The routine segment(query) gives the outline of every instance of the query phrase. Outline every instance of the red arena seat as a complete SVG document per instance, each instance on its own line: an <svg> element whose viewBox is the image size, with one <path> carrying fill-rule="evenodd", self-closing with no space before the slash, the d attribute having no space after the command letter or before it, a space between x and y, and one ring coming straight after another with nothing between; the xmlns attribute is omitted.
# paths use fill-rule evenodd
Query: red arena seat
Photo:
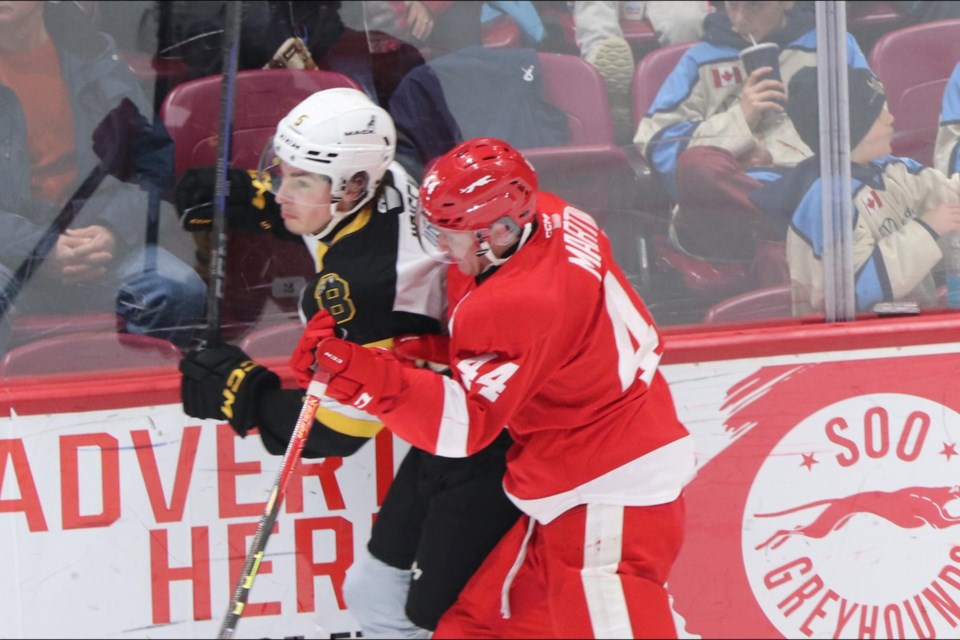
<svg viewBox="0 0 960 640"><path fill-rule="evenodd" d="M870 54L869 64L884 85L889 110L895 119L893 149L894 154L909 157L927 166L932 165L933 150L937 133L942 97L945 86L960 57L960 19L922 23L890 32L878 39Z"/></svg>
<svg viewBox="0 0 960 640"><path fill-rule="evenodd" d="M168 365L175 367L181 358L181 352L175 345L163 339L147 336L113 332L79 332L67 333L41 339L10 349L0 363L0 376L63 374L120 369L152 367Z"/></svg>
<svg viewBox="0 0 960 640"><path fill-rule="evenodd" d="M710 324L754 321L764 319L791 317L792 312L791 293L790 285L780 285L757 290L748 291L724 300L708 308L703 323Z"/></svg>

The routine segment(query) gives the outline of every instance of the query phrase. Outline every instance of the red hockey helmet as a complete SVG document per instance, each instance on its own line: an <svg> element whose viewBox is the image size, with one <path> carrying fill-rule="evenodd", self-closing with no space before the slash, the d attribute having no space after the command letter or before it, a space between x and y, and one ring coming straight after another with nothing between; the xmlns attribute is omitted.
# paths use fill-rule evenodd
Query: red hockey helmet
<svg viewBox="0 0 960 640"><path fill-rule="evenodd" d="M492 138L477 138L463 142L439 158L423 179L420 190L421 213L428 222L441 229L455 231L486 229L506 217L522 228L534 218L538 183L536 172L523 155L506 142Z"/></svg>

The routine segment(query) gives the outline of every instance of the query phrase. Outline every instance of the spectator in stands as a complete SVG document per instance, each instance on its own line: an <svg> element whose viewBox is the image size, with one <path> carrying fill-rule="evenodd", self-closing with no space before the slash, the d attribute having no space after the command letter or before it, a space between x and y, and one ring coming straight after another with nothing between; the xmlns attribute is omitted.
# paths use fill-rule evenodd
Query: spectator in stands
<svg viewBox="0 0 960 640"><path fill-rule="evenodd" d="M127 66L120 59L109 36L96 31L74 3L31 2L0 2L0 131L8 132L0 142L0 170L5 177L0 192L0 280L8 281L32 253L79 184L104 162L97 157L117 152L117 148L94 148L94 131L126 99L140 115L149 112L144 94ZM68 314L86 311L117 311L128 332L155 335L187 347L202 320L207 288L194 271L171 254L147 240L148 196L142 188L107 177L93 195L81 204L75 219L56 238L36 276L13 302L19 313ZM150 138L137 144L129 164L154 165L146 184L139 185L157 194L172 186L172 144L165 134L153 129Z"/></svg>
<svg viewBox="0 0 960 640"><path fill-rule="evenodd" d="M365 23L368 29L379 29L427 51L430 57L452 52L465 47L482 44L481 14L483 2L458 2L451 0L412 0L403 2L375 2L363 3L367 19Z"/></svg>
<svg viewBox="0 0 960 640"><path fill-rule="evenodd" d="M662 46L700 39L704 17L712 10L706 1L688 1L666 2L662 0L651 0L646 2L600 1L574 1L574 24L577 42L582 57L596 67L606 83L617 139L624 143L629 142L632 132L631 87L634 70L634 57L632 49L625 38L620 21L627 5L640 5L639 11L633 10L636 19L648 19L657 33L658 41Z"/></svg>
<svg viewBox="0 0 960 640"><path fill-rule="evenodd" d="M960 172L960 62L954 69L944 91L938 133L935 146L934 167L951 176Z"/></svg>
<svg viewBox="0 0 960 640"><path fill-rule="evenodd" d="M520 29L522 40L525 46L537 48L547 38L547 30L532 1L499 1L491 0L483 3L480 21L484 24L502 15L508 15Z"/></svg>
<svg viewBox="0 0 960 640"><path fill-rule="evenodd" d="M783 242L782 228L769 220L749 201L749 193L761 184L759 179L769 166L793 166L813 154L795 131L782 105L786 98L784 85L798 68L816 63L816 36L814 12L788 1L745 2L725 1L725 11L709 14L705 20L703 40L686 52L659 91L633 138L675 204L671 229L673 243L691 255L717 261L751 261L755 253L755 238ZM776 43L780 48L779 63L783 82L765 77L771 67L762 67L746 75L737 55L754 41ZM847 35L848 63L855 68L867 68L867 61L853 37Z"/></svg>
<svg viewBox="0 0 960 640"><path fill-rule="evenodd" d="M572 24L567 24L563 18L572 15L572 8L565 3L554 0L540 0L536 2L526 1L490 1L484 3L481 18L484 24L502 15L509 15L520 29L523 46L546 52L573 54L577 54L578 50L572 43Z"/></svg>
<svg viewBox="0 0 960 640"><path fill-rule="evenodd" d="M423 63L424 59L416 43L405 42L400 36L409 36L409 16L425 15L403 2L354 2L295 0L248 0L244 1L238 69L256 69L265 67L320 68L343 73L358 82L372 99L385 106L396 85L408 70ZM167 45L164 50L167 55L183 55L193 78L219 74L223 64L221 53L223 2L217 3L184 3L180 9L172 7L169 21L176 23L170 30L182 36L182 41ZM418 18L416 24L422 30L431 32L433 23L427 12L426 18ZM479 42L479 7L474 20ZM212 11L210 4L221 5L220 11Z"/></svg>
<svg viewBox="0 0 960 640"><path fill-rule="evenodd" d="M893 118L887 110L882 83L866 68L849 68L849 104L853 222L852 229L856 303L857 310L867 310L880 301L913 301L922 306L934 306L938 299L932 271L943 255L938 242L944 234L960 231L960 174L949 180L942 172L922 166L910 159L890 156ZM800 314L824 309L823 256L825 245L822 217L820 168L818 155L819 139L818 89L816 67L798 69L789 82L786 110L801 138L816 154L752 193L751 200L768 216L788 222L787 248L794 312Z"/></svg>
<svg viewBox="0 0 960 640"><path fill-rule="evenodd" d="M707 14L713 12L714 8L711 3L705 0L683 0L677 1L655 0L647 0L639 2L618 2L621 6L621 16L630 19L647 19L655 31L659 46L667 46L701 39L703 32L703 21Z"/></svg>
<svg viewBox="0 0 960 640"><path fill-rule="evenodd" d="M566 114L545 99L539 58L536 50L528 48L510 48L494 49L481 46L472 46L437 58L410 72L400 84L391 100L389 110L399 131L398 160L406 167L424 167L462 141L471 137L496 136L520 148L561 145L569 140L570 134ZM496 100L483 100L481 96L496 96ZM410 169L418 178L423 170Z"/></svg>

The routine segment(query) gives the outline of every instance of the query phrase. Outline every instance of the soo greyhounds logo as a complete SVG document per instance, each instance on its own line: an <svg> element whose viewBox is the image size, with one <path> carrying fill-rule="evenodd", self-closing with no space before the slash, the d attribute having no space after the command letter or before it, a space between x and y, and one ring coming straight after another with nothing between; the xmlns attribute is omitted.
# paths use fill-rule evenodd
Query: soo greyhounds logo
<svg viewBox="0 0 960 640"><path fill-rule="evenodd" d="M960 484L950 487L911 487L894 491L867 491L839 498L819 500L779 512L754 515L759 518L783 516L810 509L826 506L810 523L787 530L781 529L763 543L757 546L757 550L768 547L775 549L781 545L791 536L800 535L812 538L822 538L840 529L857 513L872 514L905 529L929 526L935 529L941 529L960 524L960 515L953 515L947 512L948 505L960 497Z"/></svg>
<svg viewBox="0 0 960 640"><path fill-rule="evenodd" d="M703 466L687 492L688 536L670 582L677 612L687 621L687 634L708 637L956 638L960 624L960 407L952 405L957 355L805 365L762 369L727 392L726 408L733 409L724 425L734 442ZM707 594L703 585L723 585ZM924 375L909 373L922 367Z"/></svg>

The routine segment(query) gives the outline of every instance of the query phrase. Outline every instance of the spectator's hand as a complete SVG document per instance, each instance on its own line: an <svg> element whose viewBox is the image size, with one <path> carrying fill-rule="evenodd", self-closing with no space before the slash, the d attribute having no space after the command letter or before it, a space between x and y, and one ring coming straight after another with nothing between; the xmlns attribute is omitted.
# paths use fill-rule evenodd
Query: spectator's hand
<svg viewBox="0 0 960 640"><path fill-rule="evenodd" d="M767 148L765 140L762 136L755 136L755 143L754 147L737 158L741 167L746 168L761 166L771 166L773 162L772 156Z"/></svg>
<svg viewBox="0 0 960 640"><path fill-rule="evenodd" d="M433 18L429 10L420 1L414 0L409 3L407 13L407 20L411 29L411 35L422 42L427 40L431 35L434 24Z"/></svg>
<svg viewBox="0 0 960 640"><path fill-rule="evenodd" d="M749 75L740 96L740 106L746 121L752 131L756 129L766 111L781 113L785 111L783 105L786 101L786 97L784 84L778 80L762 78L773 70L770 66L757 68ZM814 105L810 108L818 108Z"/></svg>
<svg viewBox="0 0 960 640"><path fill-rule="evenodd" d="M391 350L368 348L337 338L327 338L318 345L316 353L318 373L326 372L329 376L326 389L326 396L374 415L390 411L403 387L403 367Z"/></svg>
<svg viewBox="0 0 960 640"><path fill-rule="evenodd" d="M116 241L112 232L100 225L76 229L68 229L58 237L56 244L45 262L43 269L48 275L56 278L66 285L97 280L106 274L108 264L113 258Z"/></svg>
<svg viewBox="0 0 960 640"><path fill-rule="evenodd" d="M276 374L253 361L238 347L228 344L218 346L206 348L188 353L178 366L182 375L181 386L181 399L185 414L198 418L226 419L242 438L257 423L256 406L263 392L280 388L280 380Z"/></svg>
<svg viewBox="0 0 960 640"><path fill-rule="evenodd" d="M306 327L289 359L289 364L300 387L307 388L314 374L316 359L317 344L326 338L334 337L336 321L325 309L320 309L310 320Z"/></svg>
<svg viewBox="0 0 960 640"><path fill-rule="evenodd" d="M66 230L63 237L67 238L72 245L72 254L63 269L63 276L65 284L98 279L106 273L106 265L113 259L116 245L116 241L112 232L105 227L97 225L87 227Z"/></svg>
<svg viewBox="0 0 960 640"><path fill-rule="evenodd" d="M960 231L960 204L952 203L943 203L920 217L921 220L939 234L942 235L952 232Z"/></svg>

